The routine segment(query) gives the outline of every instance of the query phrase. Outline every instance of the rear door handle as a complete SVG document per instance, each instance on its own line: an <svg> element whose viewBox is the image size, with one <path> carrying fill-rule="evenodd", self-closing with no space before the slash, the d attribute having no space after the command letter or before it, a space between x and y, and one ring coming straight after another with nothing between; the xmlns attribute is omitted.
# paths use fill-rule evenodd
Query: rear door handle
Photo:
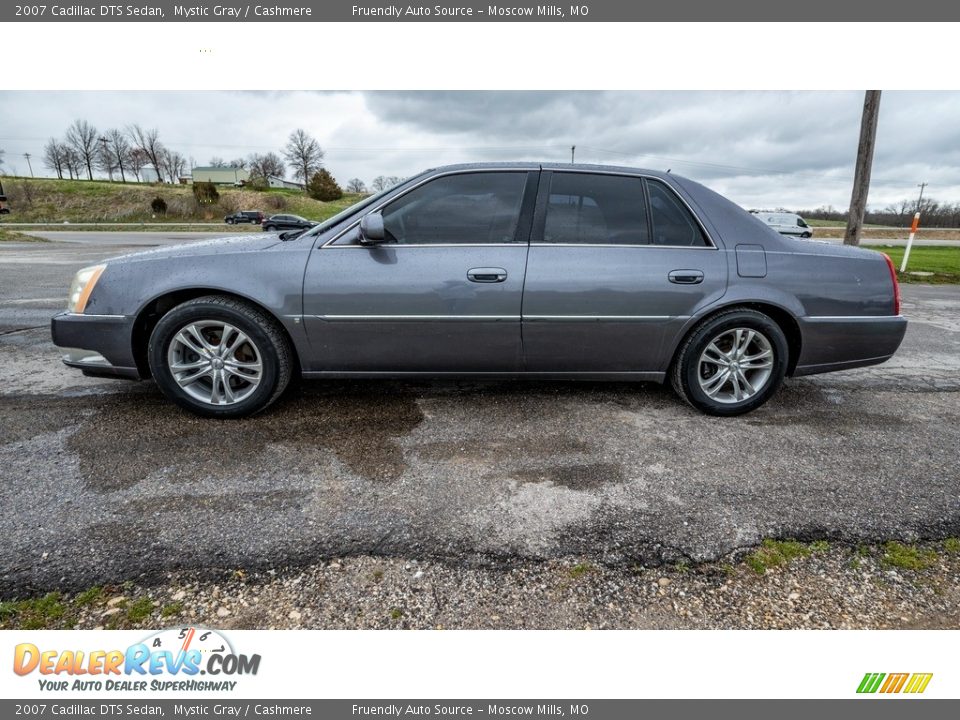
<svg viewBox="0 0 960 720"><path fill-rule="evenodd" d="M668 278L671 283L680 284L698 284L702 282L704 277L703 271L698 270L680 269L669 272Z"/></svg>
<svg viewBox="0 0 960 720"><path fill-rule="evenodd" d="M504 268L490 267L474 268L467 271L467 276L470 281L480 283L498 283L507 280L507 272Z"/></svg>

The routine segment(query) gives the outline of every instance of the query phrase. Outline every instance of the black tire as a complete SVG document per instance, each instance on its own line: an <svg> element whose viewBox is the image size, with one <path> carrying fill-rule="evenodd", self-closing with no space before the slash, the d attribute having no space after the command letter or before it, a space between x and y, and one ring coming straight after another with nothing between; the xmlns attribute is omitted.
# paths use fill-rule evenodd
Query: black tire
<svg viewBox="0 0 960 720"><path fill-rule="evenodd" d="M677 394L690 405L704 413L717 416L736 416L752 411L766 402L779 389L785 375L789 360L789 348L783 331L775 321L761 312L744 308L733 308L719 313L705 320L691 331L680 345L670 372L670 381ZM753 395L741 401L722 402L710 397L701 386L701 357L709 344L724 333L739 328L752 330L761 335L768 343L773 356L769 374L764 383Z"/></svg>
<svg viewBox="0 0 960 720"><path fill-rule="evenodd" d="M234 224L234 222L233 218L226 218L225 221L226 224L230 225Z"/></svg>
<svg viewBox="0 0 960 720"><path fill-rule="evenodd" d="M801 237L807 239L812 237L812 233L808 232L805 232L801 234Z"/></svg>
<svg viewBox="0 0 960 720"><path fill-rule="evenodd" d="M219 418L235 418L248 416L264 410L277 400L289 384L294 364L293 352L284 332L276 320L260 309L246 302L228 297L212 295L190 300L175 307L160 319L150 337L147 354L152 375L165 396L182 407L201 416ZM229 323L248 336L260 353L261 375L260 382L248 396L230 405L215 405L193 398L175 380L168 364L168 352L171 343L179 331L190 324L203 320L223 321Z"/></svg>
<svg viewBox="0 0 960 720"><path fill-rule="evenodd" d="M274 226L270 225L264 225L263 229L267 232L271 232L275 230Z"/></svg>

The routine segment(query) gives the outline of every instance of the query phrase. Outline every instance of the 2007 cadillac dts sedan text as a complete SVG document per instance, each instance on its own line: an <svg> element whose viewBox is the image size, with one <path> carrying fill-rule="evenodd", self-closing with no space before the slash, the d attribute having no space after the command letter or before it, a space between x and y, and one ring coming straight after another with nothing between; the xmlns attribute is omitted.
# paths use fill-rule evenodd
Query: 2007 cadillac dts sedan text
<svg viewBox="0 0 960 720"><path fill-rule="evenodd" d="M71 287L68 310L52 318L52 335L67 364L90 374L140 379L152 376L169 399L194 412L215 417L243 416L266 408L281 395L294 372L306 377L529 376L669 382L686 402L707 413L732 416L757 408L775 392L785 375L806 375L881 363L894 355L905 333L896 274L886 255L862 249L787 238L704 186L673 174L604 166L511 163L451 166L430 170L364 200L301 235L228 238L126 255L80 271Z"/></svg>

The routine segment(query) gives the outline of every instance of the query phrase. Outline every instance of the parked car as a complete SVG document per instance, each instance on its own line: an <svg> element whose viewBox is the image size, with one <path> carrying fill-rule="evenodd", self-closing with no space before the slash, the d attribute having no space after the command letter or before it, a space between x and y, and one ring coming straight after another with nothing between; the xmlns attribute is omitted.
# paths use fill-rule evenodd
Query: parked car
<svg viewBox="0 0 960 720"><path fill-rule="evenodd" d="M7 197L0 192L0 214L10 214L10 209L7 204Z"/></svg>
<svg viewBox="0 0 960 720"><path fill-rule="evenodd" d="M271 216L263 221L263 228L265 231L294 230L305 230L313 227L319 223L294 215L287 215L282 214Z"/></svg>
<svg viewBox="0 0 960 720"><path fill-rule="evenodd" d="M781 234L798 236L804 238L811 238L813 235L813 229L807 224L803 218L794 213L756 211L754 214L767 225Z"/></svg>
<svg viewBox="0 0 960 720"><path fill-rule="evenodd" d="M66 364L91 375L154 379L167 398L200 415L235 418L262 410L278 399L295 372L306 378L514 376L668 382L692 407L716 415L736 415L758 408L774 394L785 376L801 376L883 363L897 350L906 331L896 274L886 255L856 247L805 242L779 235L755 217L704 186L673 174L619 167L519 163L462 165L432 169L360 202L288 242L273 236L244 236L157 249L111 259L76 273L66 311L52 318L52 334Z"/></svg>
<svg viewBox="0 0 960 720"><path fill-rule="evenodd" d="M226 224L241 224L245 223L254 224L259 224L263 222L265 217L263 213L259 211L239 211L223 218Z"/></svg>

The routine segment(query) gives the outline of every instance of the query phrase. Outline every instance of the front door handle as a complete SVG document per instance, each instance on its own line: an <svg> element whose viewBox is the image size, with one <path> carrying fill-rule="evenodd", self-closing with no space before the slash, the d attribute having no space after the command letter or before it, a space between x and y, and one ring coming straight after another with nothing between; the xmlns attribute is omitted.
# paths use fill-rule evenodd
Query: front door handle
<svg viewBox="0 0 960 720"><path fill-rule="evenodd" d="M704 278L703 272L699 270L680 269L669 272L668 278L671 283L680 284L698 284L702 282Z"/></svg>
<svg viewBox="0 0 960 720"><path fill-rule="evenodd" d="M507 280L507 272L504 268L490 267L474 268L467 271L467 276L470 281L480 283L498 283Z"/></svg>

